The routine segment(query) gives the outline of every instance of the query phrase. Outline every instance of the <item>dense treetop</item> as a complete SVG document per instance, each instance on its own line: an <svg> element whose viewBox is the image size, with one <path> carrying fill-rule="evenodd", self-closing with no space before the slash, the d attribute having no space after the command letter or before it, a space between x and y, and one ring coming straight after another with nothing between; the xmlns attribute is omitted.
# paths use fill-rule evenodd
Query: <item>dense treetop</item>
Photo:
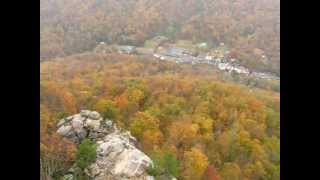
<svg viewBox="0 0 320 180"><path fill-rule="evenodd" d="M140 148L158 163L155 169L151 169L150 173L156 176L163 176L167 173L176 175L180 179L184 180L221 179L245 179L249 180L272 179L279 179L280 159L280 106L279 93L273 91L251 88L228 81L222 82L215 72L201 67L188 65L179 66L173 63L152 61L148 59L140 59L135 56L114 54L103 55L91 53L71 56L41 63L40 99L41 119L41 152L43 152L42 161L62 163L64 168L75 161L75 152L72 143L60 140L55 133L56 127L54 126L59 118L76 113L81 109L92 109L98 111L107 118L113 119L120 127L130 130L140 143Z"/></svg>

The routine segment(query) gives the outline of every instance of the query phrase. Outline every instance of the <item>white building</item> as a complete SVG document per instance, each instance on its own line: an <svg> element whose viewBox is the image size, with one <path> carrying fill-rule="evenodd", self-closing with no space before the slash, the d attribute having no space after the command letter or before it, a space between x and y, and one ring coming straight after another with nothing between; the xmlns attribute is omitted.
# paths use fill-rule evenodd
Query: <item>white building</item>
<svg viewBox="0 0 320 180"><path fill-rule="evenodd" d="M237 73L242 74L249 74L249 72L246 68L239 66L241 67L235 67L234 69Z"/></svg>
<svg viewBox="0 0 320 180"><path fill-rule="evenodd" d="M159 58L160 58L160 55L158 54L153 54L154 57Z"/></svg>
<svg viewBox="0 0 320 180"><path fill-rule="evenodd" d="M208 60L212 60L214 58L211 56L207 56L209 55L205 56L205 59Z"/></svg>

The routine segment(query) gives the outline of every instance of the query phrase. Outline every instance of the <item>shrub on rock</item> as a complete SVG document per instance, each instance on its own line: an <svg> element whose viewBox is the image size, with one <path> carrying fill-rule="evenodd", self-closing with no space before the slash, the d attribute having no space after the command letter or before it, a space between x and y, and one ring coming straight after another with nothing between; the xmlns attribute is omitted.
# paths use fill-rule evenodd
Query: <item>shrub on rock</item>
<svg viewBox="0 0 320 180"><path fill-rule="evenodd" d="M85 168L96 160L96 150L97 146L95 143L88 139L85 139L79 146L78 151L76 155L76 165L83 170Z"/></svg>

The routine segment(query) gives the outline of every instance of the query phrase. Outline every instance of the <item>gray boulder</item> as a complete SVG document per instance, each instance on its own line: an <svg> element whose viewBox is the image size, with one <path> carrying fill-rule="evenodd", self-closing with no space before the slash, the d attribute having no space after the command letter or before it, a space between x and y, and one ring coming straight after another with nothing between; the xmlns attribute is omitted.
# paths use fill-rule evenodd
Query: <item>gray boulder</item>
<svg viewBox="0 0 320 180"><path fill-rule="evenodd" d="M58 128L62 126L62 125L66 123L66 119L61 119L57 125Z"/></svg>
<svg viewBox="0 0 320 180"><path fill-rule="evenodd" d="M92 129L97 131L100 127L100 123L101 121L90 119L88 118L85 123L84 126Z"/></svg>
<svg viewBox="0 0 320 180"><path fill-rule="evenodd" d="M101 117L99 113L95 111L91 111L93 112L90 112L88 117L94 120L99 120Z"/></svg>
<svg viewBox="0 0 320 180"><path fill-rule="evenodd" d="M81 110L80 115L84 117L88 117L90 113L90 111L88 110Z"/></svg>
<svg viewBox="0 0 320 180"><path fill-rule="evenodd" d="M72 128L69 124L69 126L62 126L58 129L57 133L63 136L67 136L72 130Z"/></svg>
<svg viewBox="0 0 320 180"><path fill-rule="evenodd" d="M83 129L84 125L84 119L80 118L75 118L73 119L71 124L73 129L77 132L81 131Z"/></svg>
<svg viewBox="0 0 320 180"><path fill-rule="evenodd" d="M68 120L62 120L58 123L60 126L56 133L68 138L76 143L80 143L85 138L89 138L97 143L97 156L96 161L86 168L85 171L90 178L94 180L104 180L108 179L113 180L154 180L154 178L146 173L146 171L153 163L151 159L136 147L137 141L128 131L120 131L111 120L103 120L98 112L92 111L84 110L73 116Z"/></svg>
<svg viewBox="0 0 320 180"><path fill-rule="evenodd" d="M128 137L128 134L124 134L120 131L116 131L106 136L105 136L103 141L98 141L97 154L97 158L96 162L91 165L88 169L91 177L98 177L103 179L102 177L106 178L111 175L114 177L123 177L131 179L139 177L146 178L146 169L152 165L151 159L142 152L135 147Z"/></svg>

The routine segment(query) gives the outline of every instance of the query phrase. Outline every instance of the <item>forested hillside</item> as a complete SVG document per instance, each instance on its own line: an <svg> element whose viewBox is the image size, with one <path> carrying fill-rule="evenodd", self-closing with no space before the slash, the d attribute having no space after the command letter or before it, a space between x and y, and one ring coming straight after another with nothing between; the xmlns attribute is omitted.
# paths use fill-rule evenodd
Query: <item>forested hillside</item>
<svg viewBox="0 0 320 180"><path fill-rule="evenodd" d="M77 113L82 109L91 109L101 113L104 117L113 120L118 126L128 130L137 138L140 147L157 165L148 172L156 178L167 172L182 180L262 180L280 180L280 104L279 93L266 88L262 89L252 88L234 83L228 80L221 80L221 74L204 66L180 65L171 62L155 61L148 59L142 59L132 55L87 53L78 55L69 56L41 63L40 97L41 123L41 161L50 168L50 173L58 177L76 160L76 146L71 142L55 134L57 121L63 117ZM77 27L77 22L87 22L88 24L80 26L92 34L104 32L107 34L116 32L117 22L110 31L89 30L89 24L107 28L109 23L102 25L92 19L75 21L79 18L104 18L112 20L112 16L96 10L104 7L102 1L81 1L89 3L75 8L72 0L62 7L45 10L49 17L44 18L51 22L56 21L57 25L65 21L59 21L60 16L54 16L57 9L69 15L62 18L70 17ZM177 1L159 2L157 8L153 8L156 4L139 1L108 1L115 9L114 14L119 7L131 9L135 5L131 13L140 13L142 8L152 8L149 14L142 13L146 19L168 18L158 23L164 23L169 19L173 22L179 22L183 19L187 23L195 10L191 9L178 8ZM187 11L181 14L161 16L161 9L162 5ZM143 20L128 25L123 29L139 40L140 31L134 31L136 26L142 26ZM60 52L72 53L86 48L76 46L72 50L65 44ZM101 40L89 37L89 39L77 39L89 43ZM160 27L153 29L145 29L144 34L148 34ZM82 13L76 15L74 10L80 8ZM182 36L185 31L181 31L175 36ZM128 21L135 16L128 18L124 15L124 20ZM83 16L86 14L94 14L98 16ZM185 7L197 8L194 4ZM97 8L93 4L102 3ZM116 3L122 3L128 6L121 6ZM198 39L200 34L193 33ZM176 9L171 13L179 13ZM74 36L78 38L76 29ZM65 40L52 42L68 42ZM186 5L182 2L179 6ZM47 25L41 28L47 29ZM61 1L52 1L56 3ZM185 1L189 3L194 1Z"/></svg>
<svg viewBox="0 0 320 180"><path fill-rule="evenodd" d="M111 169L131 171L124 174L134 173L138 177L137 169L152 180L193 180L280 180L280 0L40 0L40 120L41 180L89 180L88 167L101 177L121 180L122 174L102 174ZM121 152L121 162L117 162L117 156L106 154L100 156L97 148L106 149L110 152ZM102 137L110 137L110 132L118 132L107 139L96 139L101 131L105 131ZM130 156L122 150L130 150L135 156ZM153 166L139 166L152 163ZM148 160L145 164L141 159Z"/></svg>
<svg viewBox="0 0 320 180"><path fill-rule="evenodd" d="M230 52L246 66L253 69L272 72L280 75L280 32L280 0L161 0L40 0L40 12L41 32L40 36L41 50L40 59L44 60L92 50L99 42L103 41L112 44L139 45L143 45L145 41L157 35L165 35L172 41L181 39L196 42L206 42L213 47L223 43L232 50ZM267 60L261 58L262 54L266 56Z"/></svg>

